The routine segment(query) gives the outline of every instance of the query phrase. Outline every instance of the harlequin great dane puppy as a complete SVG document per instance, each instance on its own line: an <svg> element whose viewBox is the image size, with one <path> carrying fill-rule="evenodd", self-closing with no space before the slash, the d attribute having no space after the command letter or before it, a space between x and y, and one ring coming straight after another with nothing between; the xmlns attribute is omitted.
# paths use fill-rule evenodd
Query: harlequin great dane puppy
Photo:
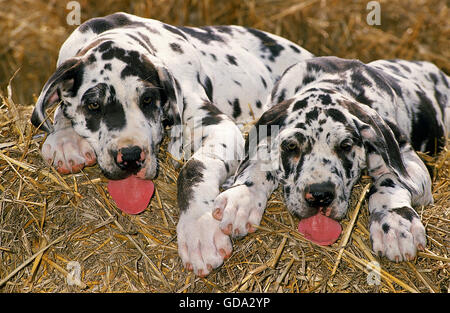
<svg viewBox="0 0 450 313"><path fill-rule="evenodd" d="M246 156L238 168L234 185L217 197L213 214L220 222L226 234L245 235L249 229L244 226L249 223L258 225L270 194L279 184L283 185L285 202L289 211L302 219L321 213L335 221L345 217L352 188L365 167L374 181L369 194L370 226L370 239L375 253L394 261L410 260L415 257L417 249L423 249L426 244L425 229L412 206L432 204L431 179L426 167L414 150L437 153L445 146L445 127L449 127L449 78L434 65L426 62L412 62L400 60L376 61L366 65L356 60L347 60L334 57L321 57L303 61L289 68L275 86L271 96L271 108L264 113L250 133L246 145ZM274 160L280 161L273 167Z"/></svg>
<svg viewBox="0 0 450 313"><path fill-rule="evenodd" d="M43 158L63 173L76 172L96 162L108 179L121 179L133 174L145 179L153 179L157 174L158 166L157 153L167 125L172 125L168 150L178 160L192 153L180 172L178 182L178 202L181 212L177 228L179 252L185 266L199 275L207 275L211 269L219 266L232 250L229 236L222 233L218 222L212 215L214 200L219 193L219 186L234 173L244 150L244 140L238 126L260 116L275 81L287 67L301 60L312 57L311 53L285 39L257 30L238 26L176 27L154 20L146 19L123 13L118 13L105 17L91 19L77 28L61 47L55 73L49 78L38 99L31 123L50 133L42 147ZM46 117L46 108L60 103L55 113L53 126Z"/></svg>

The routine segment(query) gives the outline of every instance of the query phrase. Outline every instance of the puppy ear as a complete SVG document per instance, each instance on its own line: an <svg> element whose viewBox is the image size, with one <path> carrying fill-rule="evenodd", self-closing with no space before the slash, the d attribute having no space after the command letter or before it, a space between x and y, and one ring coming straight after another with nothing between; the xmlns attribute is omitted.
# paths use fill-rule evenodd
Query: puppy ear
<svg viewBox="0 0 450 313"><path fill-rule="evenodd" d="M160 81L161 84L167 97L167 101L164 105L163 109L166 119L169 119L169 123L175 125L181 124L182 110L183 106L181 101L182 97L180 87L178 83L171 73L170 73L164 66L157 67L157 70Z"/></svg>
<svg viewBox="0 0 450 313"><path fill-rule="evenodd" d="M53 126L49 121L46 115L46 109L60 102L60 89L70 92L75 96L82 79L83 71L83 64L80 58L73 58L66 61L59 66L54 73L48 80L44 86L39 96L31 117L31 121L33 125L49 133L53 131Z"/></svg>
<svg viewBox="0 0 450 313"><path fill-rule="evenodd" d="M393 132L388 125L375 110L365 105L350 101L344 101L341 103L353 116L357 117L356 123L364 143L368 149L373 150L381 156L386 166L400 178L404 178L402 180L406 185L410 178L402 158L398 141L395 137Z"/></svg>
<svg viewBox="0 0 450 313"><path fill-rule="evenodd" d="M283 129L288 113L290 107L294 99L288 99L273 106L265 112L251 128L248 133L245 143L245 156L236 173L236 177L248 167L252 161L255 162L256 160L260 161L262 167L259 169L266 171L271 171L279 168L278 151L276 148L278 145L278 134ZM264 147L261 147L261 142L263 142Z"/></svg>
<svg viewBox="0 0 450 313"><path fill-rule="evenodd" d="M183 148L182 144L183 138L183 129L182 122L183 106L181 88L178 82L168 70L163 66L158 66L157 69L158 75L162 86L167 97L167 102L163 105L164 119L167 125L171 125L170 135L171 139L169 144L168 149L172 156L178 160L183 159ZM174 159L174 163L177 167L179 165Z"/></svg>

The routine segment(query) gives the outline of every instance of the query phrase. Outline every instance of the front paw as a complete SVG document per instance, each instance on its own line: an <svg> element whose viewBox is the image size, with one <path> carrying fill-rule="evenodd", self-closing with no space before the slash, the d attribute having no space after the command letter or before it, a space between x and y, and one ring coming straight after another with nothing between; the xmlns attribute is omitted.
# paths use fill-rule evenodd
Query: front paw
<svg viewBox="0 0 450 313"><path fill-rule="evenodd" d="M64 174L74 173L78 172L86 166L90 166L96 163L96 156L94 151L87 141L76 133L71 127L62 129L48 135L42 147L42 156L47 163L54 166L58 171L59 173Z"/></svg>
<svg viewBox="0 0 450 313"><path fill-rule="evenodd" d="M253 225L259 226L265 207L267 201L264 196L259 197L245 185L238 185L240 186L233 187L223 192L215 199L213 217L220 222L220 227L225 235L242 236L255 231L255 227Z"/></svg>
<svg viewBox="0 0 450 313"><path fill-rule="evenodd" d="M389 260L397 262L413 260L416 256L417 250L424 250L426 243L425 229L417 214L412 208L406 207L390 209L384 211L376 211L371 214L369 223L370 237L372 243L373 251L380 256L386 256Z"/></svg>
<svg viewBox="0 0 450 313"><path fill-rule="evenodd" d="M181 214L177 229L178 250L181 258L186 269L193 270L196 275L201 276L205 276L209 274L211 270L220 266L226 258L230 257L232 250L232 245L229 236L222 233L219 226L219 222L213 218L210 211L198 215L191 211L194 208L189 208L188 211Z"/></svg>

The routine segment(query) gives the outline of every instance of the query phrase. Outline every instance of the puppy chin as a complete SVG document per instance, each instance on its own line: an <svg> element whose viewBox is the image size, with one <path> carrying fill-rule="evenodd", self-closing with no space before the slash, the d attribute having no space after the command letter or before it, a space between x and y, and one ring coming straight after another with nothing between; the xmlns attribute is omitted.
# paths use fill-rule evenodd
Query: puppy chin
<svg viewBox="0 0 450 313"><path fill-rule="evenodd" d="M339 221L345 218L347 214L348 207L348 203L343 203L343 205L341 205L337 203L334 203L328 208L329 212L329 217L337 221Z"/></svg>
<svg viewBox="0 0 450 313"><path fill-rule="evenodd" d="M289 212L298 218L303 219L314 215L317 213L317 209L311 208L305 203L300 202L302 201L298 201L292 202L285 198L285 201L284 201Z"/></svg>
<svg viewBox="0 0 450 313"><path fill-rule="evenodd" d="M102 168L102 172L104 176L108 179L113 180L119 180L124 179L130 176L132 173L124 171L123 171L119 169L115 171L111 171L103 169Z"/></svg>

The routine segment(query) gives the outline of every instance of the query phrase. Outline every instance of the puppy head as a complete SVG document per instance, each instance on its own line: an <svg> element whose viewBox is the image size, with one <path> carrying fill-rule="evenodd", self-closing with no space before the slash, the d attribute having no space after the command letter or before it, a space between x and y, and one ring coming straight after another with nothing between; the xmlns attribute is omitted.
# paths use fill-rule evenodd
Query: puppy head
<svg viewBox="0 0 450 313"><path fill-rule="evenodd" d="M365 166L366 155L362 139L357 127L349 115L331 106L327 108L312 105L306 107L298 117L295 122L281 131L278 139L280 164L278 175L284 186L285 203L290 211L301 218L305 218L314 215L320 210L329 217L339 220L345 216L352 187L358 179L362 170ZM307 101L315 102L312 95Z"/></svg>
<svg viewBox="0 0 450 313"><path fill-rule="evenodd" d="M376 159L380 166L379 170L396 174L402 181L407 183L408 177L400 155L398 144L390 128L376 112L368 107L358 103L336 93L322 93L317 91L298 95L289 101L291 106L285 111L288 115L284 120L282 128L272 146L278 153L279 166L277 171L277 175L284 188L285 202L290 212L301 218L305 218L314 215L319 211L336 220L342 219L346 213L352 188L359 178L362 171L372 159Z"/></svg>
<svg viewBox="0 0 450 313"><path fill-rule="evenodd" d="M98 163L107 178L114 179L121 179L133 174L149 179L156 176L158 165L156 156L164 134L164 123L172 124L181 121L178 109L177 95L173 87L176 83L165 67L156 60L152 60L139 49L116 41L105 40L89 46L76 56L63 62L46 83L38 99L32 118L32 124L48 132L53 132L53 126L46 116L46 109L53 105L59 104L65 117L70 120L75 131L89 142L95 151Z"/></svg>

